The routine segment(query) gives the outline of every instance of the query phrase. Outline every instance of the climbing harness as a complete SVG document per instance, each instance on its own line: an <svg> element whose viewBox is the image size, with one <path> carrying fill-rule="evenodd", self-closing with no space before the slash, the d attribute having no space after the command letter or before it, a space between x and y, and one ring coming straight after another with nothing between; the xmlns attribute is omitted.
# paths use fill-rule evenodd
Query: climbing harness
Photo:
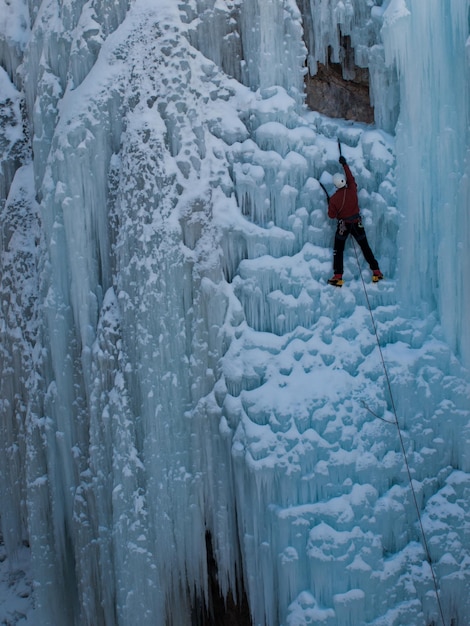
<svg viewBox="0 0 470 626"><path fill-rule="evenodd" d="M346 193L346 188L344 189L343 200L340 208L337 212L338 226L338 234L342 237L346 233L347 229L344 219L340 218L339 217L343 209L345 203Z"/></svg>
<svg viewBox="0 0 470 626"><path fill-rule="evenodd" d="M409 481L412 495L417 514L420 529L422 537L422 543L432 576L438 607L443 626L446 626L442 605L440 599L437 581L428 545L416 494L408 461L402 434L398 421L397 412L392 392L391 384L379 338L377 329L366 287L362 274L358 256L356 244L353 237L353 246L366 300L370 315L373 329L375 336L383 368L394 417L394 422L377 416L363 401L362 404L371 414L388 423L396 426Z"/></svg>

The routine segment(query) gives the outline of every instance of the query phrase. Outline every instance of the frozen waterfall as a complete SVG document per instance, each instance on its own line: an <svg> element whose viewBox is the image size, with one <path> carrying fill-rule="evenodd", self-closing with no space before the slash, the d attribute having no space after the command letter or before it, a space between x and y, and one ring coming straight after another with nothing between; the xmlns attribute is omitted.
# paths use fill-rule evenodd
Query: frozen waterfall
<svg viewBox="0 0 470 626"><path fill-rule="evenodd" d="M0 303L0 584L4 570L16 600L0 604L0 621L48 626L208 626L232 619L245 626L464 626L470 622L470 366L469 298L463 282L469 265L469 0L293 0L16 0L0 0ZM368 268L352 241L347 242L343 289L329 287L334 229L320 182L330 191L338 163L338 140L358 183L362 219L386 280L372 285ZM358 68L367 72L375 125L327 117L305 106L304 78L328 62L340 66L344 80L352 81Z"/></svg>
<svg viewBox="0 0 470 626"><path fill-rule="evenodd" d="M470 88L468 2L457 2L446 5L436 0L424 4L417 0L391 2L385 14L383 33L387 60L397 66L403 103L397 128L397 172L399 203L404 215L403 249L407 252L401 255L402 296L411 304L424 305L425 311L437 307L447 340L468 366L470 355L470 335L465 321L470 307L469 295L464 282L470 259L466 236L470 227L468 213L470 202L469 167L470 161L469 144L470 114L468 98Z"/></svg>

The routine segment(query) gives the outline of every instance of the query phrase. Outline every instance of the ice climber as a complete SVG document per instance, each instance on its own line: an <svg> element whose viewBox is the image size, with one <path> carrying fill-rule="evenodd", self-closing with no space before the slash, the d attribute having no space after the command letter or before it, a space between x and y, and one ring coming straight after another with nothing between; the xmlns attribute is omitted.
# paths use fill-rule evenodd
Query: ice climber
<svg viewBox="0 0 470 626"><path fill-rule="evenodd" d="M334 275L328 280L329 284L340 287L344 284L343 275L343 256L346 240L351 233L361 248L362 252L372 271L372 281L377 282L383 278L377 261L368 243L364 227L362 223L358 201L357 185L344 156L340 156L339 161L343 167L344 174L339 172L333 175L333 182L337 190L329 199L328 206L328 217L338 220L334 243L333 265Z"/></svg>

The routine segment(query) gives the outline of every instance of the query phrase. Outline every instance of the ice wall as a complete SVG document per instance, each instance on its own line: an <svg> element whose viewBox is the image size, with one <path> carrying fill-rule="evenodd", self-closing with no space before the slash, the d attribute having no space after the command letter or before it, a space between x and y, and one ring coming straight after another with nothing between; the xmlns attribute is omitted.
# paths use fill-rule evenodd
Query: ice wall
<svg viewBox="0 0 470 626"><path fill-rule="evenodd" d="M0 490L2 527L5 544L9 554L14 554L28 536L26 503L25 464L27 444L26 416L30 384L28 380L31 374L35 335L38 329L37 306L38 277L37 273L38 247L40 236L38 209L35 199L32 165L23 116L24 106L24 96L12 83L6 70L1 67L0 72L0 244L1 265L0 286L1 317L0 342L0 399L2 430L0 453L3 460ZM12 70L18 60L16 56L21 48L20 42L15 41L16 45L6 57L4 65ZM5 23L15 22L13 11L9 10L1 15ZM15 285L19 288L14 296Z"/></svg>
<svg viewBox="0 0 470 626"><path fill-rule="evenodd" d="M265 228L257 247L241 261L232 284L243 309L246 326L233 333L216 396L222 408L222 433L232 442L238 515L244 538L244 572L254 624L426 624L441 621L431 571L426 559L394 418L396 412L433 557L445 619L465 620L469 603L458 600L451 587L462 574L462 594L468 589L465 560L459 556L467 531L451 546L456 515L468 529L468 514L464 495L468 479L468 377L446 345L434 313L419 322L407 320L407 310L396 303L396 240L400 222L394 191L394 140L386 134L306 115L289 132L294 116L285 108L287 123L262 123L253 138L236 147L234 173L241 208L249 222ZM283 187L290 163L311 159L305 171L329 181L324 171L336 169L338 135L361 188L361 203L371 244L380 250L380 261L388 279L377 289L368 289L366 301L354 252L350 248L345 275L350 289L328 291L324 280L331 270L331 233L324 214L325 201L316 177L302 178L302 168L296 167L296 182ZM280 237L273 224L294 235L293 252L277 254L274 243ZM381 345L393 393L393 403L388 390L377 342ZM369 304L379 329L377 339L370 324ZM452 514L448 496L458 505Z"/></svg>
<svg viewBox="0 0 470 626"><path fill-rule="evenodd" d="M401 221L403 189L396 186L395 139L384 130L335 121L303 109L301 88L306 54L320 62L326 45L338 46L338 24L353 37L358 63L372 66L377 119L390 127L397 96L394 62L384 68L380 27L393 49L395 19L409 19L402 3L257 1L233 2L206 1L53 2L8 5L9 24L27 20L21 29L2 23L3 81L7 116L0 137L9 169L2 169L1 326L1 525L10 556L24 539L30 541L35 589L35 622L43 624L187 624L197 622L203 603L210 604L214 586L225 597L246 591L253 624L262 626L438 624L439 614L430 568L425 555L378 345L382 346L446 617L460 626L470 620L468 559L470 466L469 380L438 320L436 299L425 293L427 306L417 322L411 301L401 295L402 271L397 272L397 253L406 237ZM338 165L337 137L358 180L363 220L387 280L370 291L370 272L349 246L345 258L346 287L330 291L332 226L319 180L329 186ZM362 280L366 282L379 338L374 335ZM209 537L216 570L210 580L206 542ZM436 177L437 164L425 161Z"/></svg>
<svg viewBox="0 0 470 626"><path fill-rule="evenodd" d="M370 102L374 109L374 116L377 126L393 133L399 109L399 96L394 66L384 64L384 49L380 31L383 21L383 12L387 3L377 2L364 2L360 0L297 0L303 16L304 38L308 49L307 63L308 71L314 76L317 72L318 64L336 63L341 65L343 77L347 80L354 79L356 67L368 69L369 75ZM349 40L346 47L345 38Z"/></svg>
<svg viewBox="0 0 470 626"><path fill-rule="evenodd" d="M254 90L268 88L274 85L282 86L299 104L303 101L303 80L306 51L303 39L302 17L295 0L275 0L267 2L257 0L222 2L215 0L204 0L200 3L193 0L182 5L185 19L189 25L188 35L192 43L226 72Z"/></svg>
<svg viewBox="0 0 470 626"><path fill-rule="evenodd" d="M437 306L449 344L470 364L470 338L467 321L470 308L470 300L465 284L465 276L470 263L467 241L470 226L468 214L469 198L469 115L468 98L469 90L468 21L469 3L465 1L446 4L435 1L427 3L411 0L390 2L384 14L383 36L387 62L396 65L400 80L400 115L397 127L397 169L399 204L403 213L401 268L404 299L412 305L423 305L428 310Z"/></svg>
<svg viewBox="0 0 470 626"><path fill-rule="evenodd" d="M0 56L2 60L2 69L6 70L10 77L13 78L18 67L21 62L23 53L28 41L30 33L30 17L28 9L28 4L25 0L21 0L13 5L8 2L2 2L1 6L0 29Z"/></svg>
<svg viewBox="0 0 470 626"><path fill-rule="evenodd" d="M221 563L220 590L236 596L238 543L230 483L230 465L221 452L227 444L218 440L218 410L210 396L224 339L219 332L234 297L223 286L218 232L212 226L213 207L236 208L225 150L227 145L246 138L249 132L238 118L235 86L223 80L216 66L192 49L180 31L179 11L171 2L154 8L138 2L120 27L118 7L42 4L38 13L21 71L33 147L34 160L27 172L30 196L23 194L22 219L32 221L35 194L40 201L42 252L31 246L30 272L24 272L25 292L38 306L40 321L37 327L28 303L12 306L9 271L20 254L19 234L9 241L8 228L20 230L11 213L20 169L5 182L5 233L2 262L5 371L12 373L1 386L6 407L2 413L4 494L11 507L2 506L2 529L11 554L26 532L26 503L34 574L37 586L35 619L42 623L131 623L137 613L140 621L154 624L156 618L175 624L189 623L191 611L208 596L206 532L211 531L213 546ZM15 350L28 365L22 378L14 378L20 367L14 360ZM21 129L21 114L15 109L10 126ZM5 75L14 108L20 98ZM24 325L29 333L21 346L16 340ZM26 233L34 239L33 227Z"/></svg>
<svg viewBox="0 0 470 626"><path fill-rule="evenodd" d="M319 64L341 63L344 78L348 80L355 78L355 66L368 69L370 78L370 96L377 125L388 131L394 131L399 109L399 96L395 67L384 63L384 48L380 33L383 20L382 2L323 0L275 0L264 2L258 0L222 2L206 0L187 2L181 7L184 12L184 19L189 25L188 35L192 44L200 50L226 72L254 90L280 85L300 104L304 99L304 73L315 75ZM345 46L345 38L349 40L348 51Z"/></svg>
<svg viewBox="0 0 470 626"><path fill-rule="evenodd" d="M2 533L7 551L10 555L15 555L19 547L28 541L29 531L27 517L26 464L29 434L26 415L33 383L32 365L35 349L35 341L39 328L38 301L38 278L37 267L39 252L40 231L38 209L34 195L32 164L21 166L16 172L15 179L9 189L9 194L0 211L1 230L0 251L2 260L1 267L0 297L2 318L0 352L0 398L2 433L0 448L2 459L2 478L0 488Z"/></svg>

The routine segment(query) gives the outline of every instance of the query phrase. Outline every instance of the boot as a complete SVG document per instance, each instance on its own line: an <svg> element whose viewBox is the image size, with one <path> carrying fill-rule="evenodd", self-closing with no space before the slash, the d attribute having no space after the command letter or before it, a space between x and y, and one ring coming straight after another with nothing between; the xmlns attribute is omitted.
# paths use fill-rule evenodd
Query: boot
<svg viewBox="0 0 470 626"><path fill-rule="evenodd" d="M373 282L375 283L378 282L384 278L383 274L381 272L378 268L377 270L373 270L372 281Z"/></svg>
<svg viewBox="0 0 470 626"><path fill-rule="evenodd" d="M333 277L328 280L328 284L338 287L342 287L343 283L344 285L344 281L342 278L342 274L334 274Z"/></svg>

